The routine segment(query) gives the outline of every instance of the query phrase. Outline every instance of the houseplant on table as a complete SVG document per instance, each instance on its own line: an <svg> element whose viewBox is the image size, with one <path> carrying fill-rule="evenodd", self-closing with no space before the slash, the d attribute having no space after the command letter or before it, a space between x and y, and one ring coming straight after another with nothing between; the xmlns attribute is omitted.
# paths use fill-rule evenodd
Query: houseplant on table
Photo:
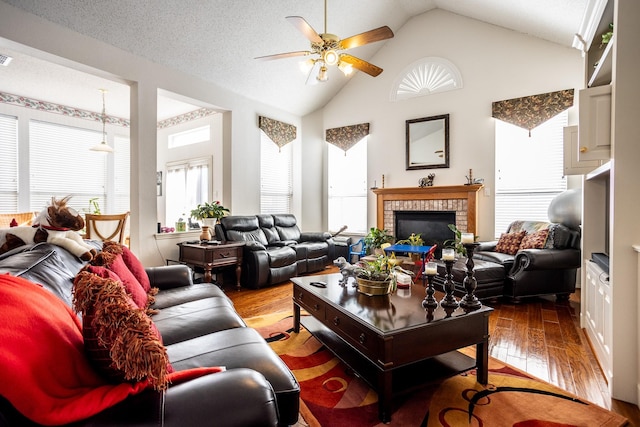
<svg viewBox="0 0 640 427"><path fill-rule="evenodd" d="M206 202L203 204L198 204L195 209L191 210L190 215L193 218L197 220L201 220L204 224L212 228L219 219L225 216L229 213L229 209L228 209L221 205L220 201L215 201L213 202Z"/></svg>
<svg viewBox="0 0 640 427"><path fill-rule="evenodd" d="M375 227L371 227L368 233L364 238L364 243L367 249L368 253L380 254L382 252L380 248L384 244L393 242L394 237L388 233L387 229L379 229Z"/></svg>
<svg viewBox="0 0 640 427"><path fill-rule="evenodd" d="M418 234L412 233L407 239L403 239L395 242L397 244L415 246L424 246L424 241L422 238L420 233ZM409 255L412 261L420 261L421 255L417 253L411 253Z"/></svg>
<svg viewBox="0 0 640 427"><path fill-rule="evenodd" d="M397 273L402 273L413 277L413 273L402 268L394 256L379 255L374 261L366 261L362 260L355 266L355 273L358 292L368 295L385 295L392 291L396 288Z"/></svg>

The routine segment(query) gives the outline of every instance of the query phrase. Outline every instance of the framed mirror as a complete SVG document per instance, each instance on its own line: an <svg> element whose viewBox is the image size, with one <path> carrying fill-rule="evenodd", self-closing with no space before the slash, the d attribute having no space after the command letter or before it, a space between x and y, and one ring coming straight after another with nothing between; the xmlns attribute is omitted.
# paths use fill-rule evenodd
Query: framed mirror
<svg viewBox="0 0 640 427"><path fill-rule="evenodd" d="M410 170L440 168L449 168L449 114L408 120L406 122L406 170Z"/></svg>

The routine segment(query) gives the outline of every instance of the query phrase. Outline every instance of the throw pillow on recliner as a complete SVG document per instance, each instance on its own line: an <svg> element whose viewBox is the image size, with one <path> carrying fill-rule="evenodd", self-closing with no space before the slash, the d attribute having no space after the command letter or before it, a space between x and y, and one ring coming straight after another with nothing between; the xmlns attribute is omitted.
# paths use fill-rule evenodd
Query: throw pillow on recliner
<svg viewBox="0 0 640 427"><path fill-rule="evenodd" d="M521 241L519 249L541 249L545 248L545 246L549 232L548 228L531 233L527 233Z"/></svg>
<svg viewBox="0 0 640 427"><path fill-rule="evenodd" d="M519 249L521 243L523 239L526 234L526 231L519 231L521 232L507 233L502 233L497 244L494 251L511 255L515 255Z"/></svg>
<svg viewBox="0 0 640 427"><path fill-rule="evenodd" d="M166 350L162 343L160 334L150 318L143 309L138 307L126 292L121 282L108 278L103 278L86 270L79 272L74 281L74 291L73 306L76 311L82 313L84 345L88 356L98 371L110 380L116 383L124 381L137 382L146 380L157 390L165 390L168 384L167 376L172 370Z"/></svg>

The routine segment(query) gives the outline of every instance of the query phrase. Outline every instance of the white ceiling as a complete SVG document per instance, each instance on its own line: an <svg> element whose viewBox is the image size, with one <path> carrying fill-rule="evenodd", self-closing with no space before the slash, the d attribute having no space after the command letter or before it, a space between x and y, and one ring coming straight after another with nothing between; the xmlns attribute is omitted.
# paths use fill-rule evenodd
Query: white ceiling
<svg viewBox="0 0 640 427"><path fill-rule="evenodd" d="M305 85L306 76L297 68L300 57L264 62L254 60L258 56L309 49L309 41L284 18L293 15L303 16L318 33L324 32L324 5L322 0L111 0L107 1L67 0L0 0L83 34L105 42L137 55L227 88L241 95L298 115L304 115L323 107L349 80L336 70L330 70L328 82L311 86ZM438 8L541 38L569 47L580 27L588 0L328 0L327 30L343 39L387 24L395 33L413 16ZM129 118L128 87L26 55L10 43L0 39L0 53L16 57L8 67L0 67L0 91L95 111L101 111L100 87L107 89L107 114ZM163 96L159 99L160 107L159 119L173 116L196 108L183 102ZM353 49L348 52L368 61L384 45L385 41Z"/></svg>

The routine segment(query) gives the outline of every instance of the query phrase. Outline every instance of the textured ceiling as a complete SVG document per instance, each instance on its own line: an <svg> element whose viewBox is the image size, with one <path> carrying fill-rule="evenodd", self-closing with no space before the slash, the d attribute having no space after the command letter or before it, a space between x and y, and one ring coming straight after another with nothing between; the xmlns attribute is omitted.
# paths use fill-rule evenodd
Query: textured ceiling
<svg viewBox="0 0 640 427"><path fill-rule="evenodd" d="M214 83L247 97L298 115L305 115L322 107L350 80L336 70L331 70L328 82L311 86L305 85L306 78L298 68L299 57L266 62L255 61L255 57L278 53L309 49L309 42L284 17L291 15L303 16L318 33L324 32L324 6L322 0L183 0L179 1L157 0L0 0L56 23L134 54ZM327 31L343 38L385 25L397 32L411 17L435 8L439 8L551 41L569 47L580 25L588 0L328 0ZM6 79L0 79L0 90L16 93L20 88L20 81L39 74L47 83L54 78L64 78L64 66L45 71L46 62L30 59L31 63L20 75L12 76L12 67L19 68L18 60L0 74L12 77L14 90L6 89ZM56 94L49 94L53 98L77 94L73 107L90 109L83 105L77 105L80 99L100 98L94 77L75 78ZM384 41L349 50L352 54L368 60L384 45ZM120 89L115 86L111 95L112 108L121 116L128 115L128 105L121 107ZM27 89L42 94L47 92L34 87L32 79ZM84 95L78 95L78 84L86 86ZM175 112L184 106L174 104ZM65 103L63 99L45 99Z"/></svg>

